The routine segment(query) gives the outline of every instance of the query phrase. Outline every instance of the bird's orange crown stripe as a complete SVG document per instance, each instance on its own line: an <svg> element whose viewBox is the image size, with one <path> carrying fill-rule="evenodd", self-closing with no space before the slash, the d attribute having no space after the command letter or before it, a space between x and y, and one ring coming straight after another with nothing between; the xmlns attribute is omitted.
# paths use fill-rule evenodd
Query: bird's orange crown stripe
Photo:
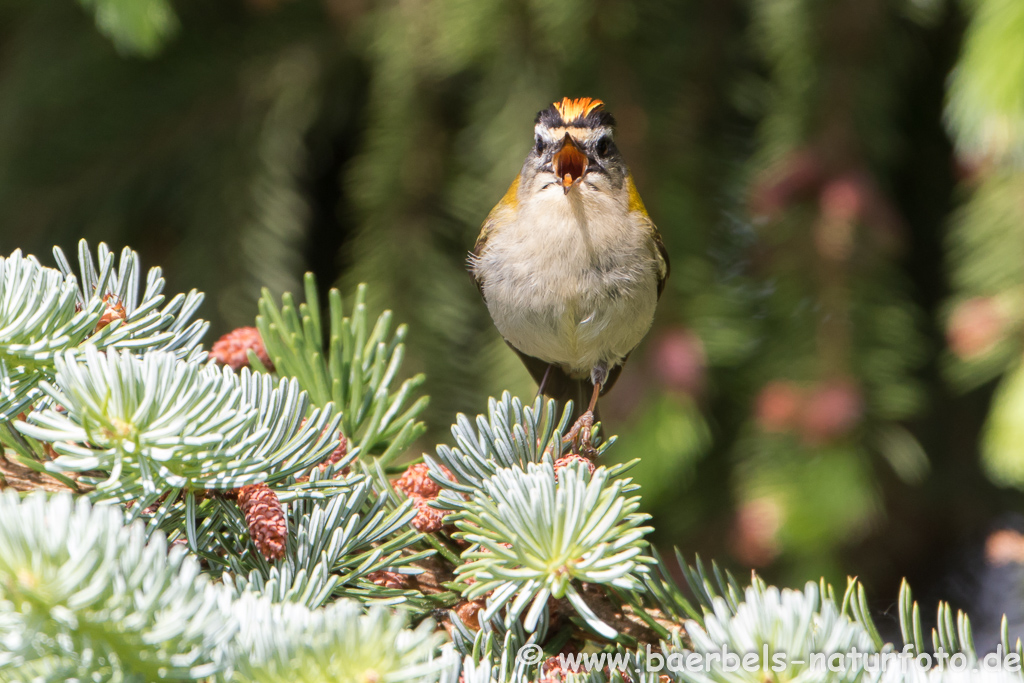
<svg viewBox="0 0 1024 683"><path fill-rule="evenodd" d="M591 112L604 106L603 101L587 97L575 99L565 97L562 101L553 103L553 105L561 117L564 123L568 124L572 122L585 117Z"/></svg>

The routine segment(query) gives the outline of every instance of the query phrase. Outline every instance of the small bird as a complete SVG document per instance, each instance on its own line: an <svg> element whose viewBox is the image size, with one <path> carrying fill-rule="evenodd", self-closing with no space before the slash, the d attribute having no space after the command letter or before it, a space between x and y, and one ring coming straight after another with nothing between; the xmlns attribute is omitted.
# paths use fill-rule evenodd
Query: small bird
<svg viewBox="0 0 1024 683"><path fill-rule="evenodd" d="M521 170L502 199L488 214L469 260L469 267L497 328L539 384L538 392L560 401L573 400L578 412L590 394L588 411L579 417L592 426L598 397L613 386L628 356L649 330L670 269L665 246L636 189L633 179L613 140L614 120L598 99L563 99L536 115L534 144Z"/></svg>

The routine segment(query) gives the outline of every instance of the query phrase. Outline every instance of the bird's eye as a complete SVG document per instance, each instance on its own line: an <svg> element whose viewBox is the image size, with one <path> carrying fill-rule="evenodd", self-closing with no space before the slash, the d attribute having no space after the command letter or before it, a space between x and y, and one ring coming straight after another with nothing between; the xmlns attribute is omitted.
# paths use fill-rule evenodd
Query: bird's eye
<svg viewBox="0 0 1024 683"><path fill-rule="evenodd" d="M598 156L604 157L609 153L610 149L610 141L608 137L604 136L599 139L596 144L595 149Z"/></svg>
<svg viewBox="0 0 1024 683"><path fill-rule="evenodd" d="M535 149L536 153L540 154L544 152L546 144L540 136L536 136Z"/></svg>

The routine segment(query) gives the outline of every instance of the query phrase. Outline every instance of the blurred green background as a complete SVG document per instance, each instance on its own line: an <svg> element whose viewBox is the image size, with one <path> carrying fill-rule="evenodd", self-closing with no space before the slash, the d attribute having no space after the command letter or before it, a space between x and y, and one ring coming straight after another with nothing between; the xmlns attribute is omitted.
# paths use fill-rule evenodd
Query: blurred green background
<svg viewBox="0 0 1024 683"><path fill-rule="evenodd" d="M972 610L981 642L1007 610L1013 626L1024 622L1024 529L1018 519L1024 473L1024 4L1017 0L597 0L3 0L0 4L0 253L21 248L48 261L52 244L71 251L79 237L137 249L149 265L162 265L172 290L202 289L215 337L254 320L260 288L298 292L303 271L315 271L323 287L369 281L375 308L390 308L411 327L407 371L426 371L431 400L425 449L445 436L457 412L478 413L503 389L530 398L535 386L495 332L464 264L481 222L512 180L530 147L534 113L564 95L601 97L619 122L617 140L672 257L673 271L654 328L603 405L608 431L621 435L616 457L642 459L635 470L662 549L713 557L742 574L752 567L779 583L857 575L871 586L878 611L891 614L900 577L910 577L919 595L943 595Z"/></svg>

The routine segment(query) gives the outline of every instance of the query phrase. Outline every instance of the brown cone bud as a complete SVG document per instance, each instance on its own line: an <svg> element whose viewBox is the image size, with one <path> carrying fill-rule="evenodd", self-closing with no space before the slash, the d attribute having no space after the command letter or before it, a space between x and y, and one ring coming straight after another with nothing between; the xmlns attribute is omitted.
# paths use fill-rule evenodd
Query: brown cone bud
<svg viewBox="0 0 1024 683"><path fill-rule="evenodd" d="M438 483L429 477L429 466L425 463L419 463L410 466L402 476L393 482L394 488L410 497L416 496L427 499L436 498L440 492L440 487ZM441 466L443 474L449 479L454 481L454 477L448 469Z"/></svg>
<svg viewBox="0 0 1024 683"><path fill-rule="evenodd" d="M275 492L265 484L260 483L243 487L237 490L237 502L245 517L252 538L260 553L268 560L280 559L284 556L287 537L287 527L283 509Z"/></svg>
<svg viewBox="0 0 1024 683"><path fill-rule="evenodd" d="M446 511L431 507L427 499L417 496L410 496L414 503L418 513L411 523L414 528L422 533L432 533L438 531L442 528L444 517L448 514Z"/></svg>
<svg viewBox="0 0 1024 683"><path fill-rule="evenodd" d="M372 572L367 575L367 579L379 586L391 589L407 589L410 585L410 577L407 575L385 570Z"/></svg>
<svg viewBox="0 0 1024 683"><path fill-rule="evenodd" d="M481 626L479 619L479 615L482 610L486 608L486 604L485 600L466 601L460 602L455 608L456 614L465 626L476 631L480 630Z"/></svg>
<svg viewBox="0 0 1024 683"><path fill-rule="evenodd" d="M570 453L554 461L553 465L554 469L556 483L558 480L558 474L559 470L565 467L574 465L580 462L584 463L591 474L595 471L596 467L591 460L576 453Z"/></svg>
<svg viewBox="0 0 1024 683"><path fill-rule="evenodd" d="M440 492L440 487L434 480L429 477L429 467L424 463L418 463L410 466L402 476L393 482L394 488L404 494L413 501L417 511L416 517L412 520L411 525L422 533L432 533L440 530L443 526L443 521L448 512L431 507L429 501L437 498ZM442 472L447 478L454 480L452 473L442 466Z"/></svg>
<svg viewBox="0 0 1024 683"><path fill-rule="evenodd" d="M273 372L275 368L269 357L258 331L256 327L240 327L224 335L213 344L209 354L221 364L230 366L236 371L249 366L247 351L251 349L268 371Z"/></svg>
<svg viewBox="0 0 1024 683"><path fill-rule="evenodd" d="M575 673L577 674L581 672L582 662L579 667L573 668L569 667L563 668L560 657L558 655L548 658L543 662L540 668L540 683L564 683L568 680L568 676ZM580 650L573 641L570 641L560 650L559 655L578 654Z"/></svg>
<svg viewBox="0 0 1024 683"><path fill-rule="evenodd" d="M125 308L116 295L112 294L106 294L103 298L106 307L93 332L98 332L116 320L125 320L127 316Z"/></svg>
<svg viewBox="0 0 1024 683"><path fill-rule="evenodd" d="M326 471L327 468L337 463L347 455L349 443L347 438L343 434L339 434L340 441L339 444L326 460L318 465L320 471ZM344 476L349 474L349 467L346 466L340 473Z"/></svg>

